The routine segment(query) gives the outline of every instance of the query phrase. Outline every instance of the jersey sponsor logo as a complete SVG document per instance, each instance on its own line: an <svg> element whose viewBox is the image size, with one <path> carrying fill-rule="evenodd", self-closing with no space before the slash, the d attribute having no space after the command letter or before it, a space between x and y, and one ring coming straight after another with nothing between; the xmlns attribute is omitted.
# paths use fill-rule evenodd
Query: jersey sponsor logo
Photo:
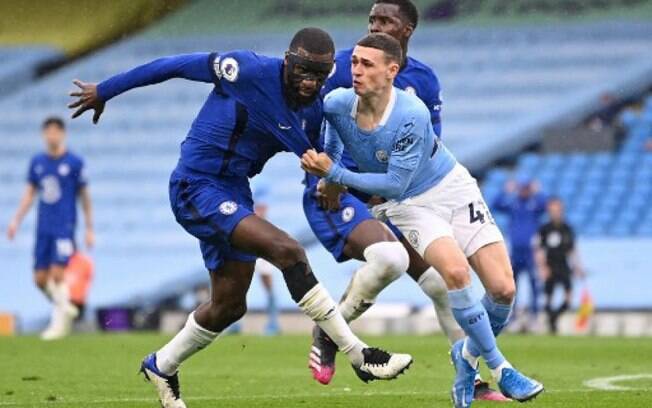
<svg viewBox="0 0 652 408"><path fill-rule="evenodd" d="M376 159L380 162L383 163L387 163L389 159L388 153L384 150L377 150L375 154Z"/></svg>
<svg viewBox="0 0 652 408"><path fill-rule="evenodd" d="M411 86L408 86L404 89L406 93L413 95L417 95L415 88Z"/></svg>
<svg viewBox="0 0 652 408"><path fill-rule="evenodd" d="M413 248L417 249L419 245L420 240L419 233L417 230L410 230L407 237L408 241Z"/></svg>
<svg viewBox="0 0 652 408"><path fill-rule="evenodd" d="M50 175L46 175L41 181L41 197L43 202L47 204L53 204L59 201L62 194L60 185L58 180L56 176Z"/></svg>
<svg viewBox="0 0 652 408"><path fill-rule="evenodd" d="M221 78L223 78L230 82L234 82L237 80L239 72L239 64L234 58L228 57L222 60L220 64L220 68Z"/></svg>
<svg viewBox="0 0 652 408"><path fill-rule="evenodd" d="M396 153L405 151L408 147L414 143L414 138L412 135L408 135L404 137L403 137L395 142L391 151Z"/></svg>
<svg viewBox="0 0 652 408"><path fill-rule="evenodd" d="M58 172L60 176L65 177L69 174L70 174L70 167L68 164L64 163L61 163L58 168Z"/></svg>
<svg viewBox="0 0 652 408"><path fill-rule="evenodd" d="M341 214L343 222L347 223L351 221L353 218L355 214L355 209L350 206L343 209Z"/></svg>
<svg viewBox="0 0 652 408"><path fill-rule="evenodd" d="M238 209L238 205L236 202L232 201L225 201L219 205L219 210L222 214L226 215L230 215L234 214L237 210Z"/></svg>

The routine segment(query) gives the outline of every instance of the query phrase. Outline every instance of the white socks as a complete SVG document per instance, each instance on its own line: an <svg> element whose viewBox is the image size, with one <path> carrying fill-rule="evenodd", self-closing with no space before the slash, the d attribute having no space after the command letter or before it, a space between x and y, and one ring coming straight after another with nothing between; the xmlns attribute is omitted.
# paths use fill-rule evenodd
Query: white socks
<svg viewBox="0 0 652 408"><path fill-rule="evenodd" d="M217 338L220 333L216 333L203 328L195 321L193 311L189 316L184 327L175 337L156 353L158 369L165 375L172 375L177 371L180 364L191 356L204 348L210 344Z"/></svg>
<svg viewBox="0 0 652 408"><path fill-rule="evenodd" d="M318 283L303 296L298 305L306 315L314 321L333 341L338 346L339 350L346 354L353 365L357 367L362 365L364 358L361 350L367 347L351 330L340 313L335 303L326 290Z"/></svg>
<svg viewBox="0 0 652 408"><path fill-rule="evenodd" d="M340 307L342 315L347 322L355 320L373 305L379 293L392 282L400 277L407 269L409 265L409 255L400 242L380 242L368 246L364 252L366 262L357 270L350 283Z"/></svg>
<svg viewBox="0 0 652 408"><path fill-rule="evenodd" d="M442 277L435 269L431 267L424 272L419 278L417 282L425 294L432 300L439 323L443 331L447 337L451 345L466 336L455 319L449 304L448 291L446 284Z"/></svg>

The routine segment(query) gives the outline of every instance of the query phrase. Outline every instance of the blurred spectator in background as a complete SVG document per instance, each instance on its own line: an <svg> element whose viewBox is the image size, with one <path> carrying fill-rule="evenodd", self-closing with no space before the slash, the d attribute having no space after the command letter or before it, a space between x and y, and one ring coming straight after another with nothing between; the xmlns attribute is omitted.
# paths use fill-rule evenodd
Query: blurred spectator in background
<svg viewBox="0 0 652 408"><path fill-rule="evenodd" d="M539 228L537 240L536 259L538 268L544 281L545 305L550 332L556 335L557 331L557 323L559 316L569 308L572 296L572 274L581 279L584 275L575 247L575 233L571 226L565 222L563 203L559 198L551 198L547 204L547 210L550 221ZM557 283L564 287L564 298L559 308L553 308L552 299Z"/></svg>
<svg viewBox="0 0 652 408"><path fill-rule="evenodd" d="M539 281L535 267L532 244L540 224L541 218L545 211L546 203L545 197L539 190L538 184L527 177L518 177L517 179L508 181L503 192L497 196L492 206L495 211L507 214L509 218L508 236L510 243L510 255L516 283L518 289L519 275L525 273L529 281L531 290L531 301L530 308L531 318L527 320L528 324L523 327L525 331L530 330L529 323L535 323L539 312Z"/></svg>
<svg viewBox="0 0 652 408"><path fill-rule="evenodd" d="M13 240L23 219L29 210L35 198L39 197L34 254L34 280L37 286L53 304L50 324L41 335L42 340L54 340L65 336L70 332L74 319L79 316L79 309L73 302L70 289L65 280L65 269L68 265L71 256L76 252L75 235L77 216L77 199L81 202L85 218L87 249L94 245L94 237L90 196L85 175L83 159L68 150L65 143L66 135L64 120L57 117L49 117L42 123L42 133L45 144L45 151L35 155L30 162L26 188L15 215L8 225L7 235L9 240Z"/></svg>
<svg viewBox="0 0 652 408"><path fill-rule="evenodd" d="M276 300L273 287L273 274L276 269L272 264L261 258L258 258L255 265L255 270L259 275L263 286L267 295L267 302L266 309L268 320L265 329L265 334L270 335L275 335L280 333L280 328L278 320L278 312ZM267 219L268 206L267 201L268 190L264 187L258 187L254 192L254 213L263 219Z"/></svg>

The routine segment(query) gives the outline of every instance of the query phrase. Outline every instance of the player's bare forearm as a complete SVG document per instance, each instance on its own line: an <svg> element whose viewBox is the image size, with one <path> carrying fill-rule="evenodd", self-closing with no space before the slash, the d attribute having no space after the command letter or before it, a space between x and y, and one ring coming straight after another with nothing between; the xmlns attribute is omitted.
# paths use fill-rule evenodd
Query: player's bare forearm
<svg viewBox="0 0 652 408"><path fill-rule="evenodd" d="M30 209L36 195L36 188L32 184L28 184L22 197L15 215L10 222L8 227L7 234L8 237L11 241L15 236L22 220Z"/></svg>
<svg viewBox="0 0 652 408"><path fill-rule="evenodd" d="M83 187L80 191L79 195L85 222L85 226L86 230L85 237L86 244L89 248L94 246L94 238L93 217L92 204L90 194L88 187Z"/></svg>

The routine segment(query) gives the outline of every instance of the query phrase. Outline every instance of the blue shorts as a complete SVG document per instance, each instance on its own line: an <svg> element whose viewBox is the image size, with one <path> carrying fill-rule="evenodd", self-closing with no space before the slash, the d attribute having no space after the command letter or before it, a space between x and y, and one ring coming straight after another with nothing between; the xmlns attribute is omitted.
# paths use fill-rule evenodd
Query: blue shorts
<svg viewBox="0 0 652 408"><path fill-rule="evenodd" d="M199 174L186 169L179 165L171 175L169 189L171 207L177 221L186 231L198 239L206 268L210 271L218 270L226 260L246 262L255 262L256 256L249 253L237 250L230 245L230 235L241 220L248 216L253 214L253 202L248 178L223 177Z"/></svg>
<svg viewBox="0 0 652 408"><path fill-rule="evenodd" d="M52 265L67 266L69 259L75 251L74 236L74 232L60 233L48 233L37 231L34 253L34 270L40 270L49 269Z"/></svg>
<svg viewBox="0 0 652 408"><path fill-rule="evenodd" d="M340 209L337 211L326 211L321 208L315 196L317 186L316 183L309 186L304 190L303 199L303 207L305 215L312 230L322 244L333 256L337 262L343 262L349 259L343 252L344 247L348 238L351 233L358 225L367 220L374 219L370 213L366 204L351 193L345 193L341 195ZM388 223L387 224L397 237L402 236L396 227Z"/></svg>

